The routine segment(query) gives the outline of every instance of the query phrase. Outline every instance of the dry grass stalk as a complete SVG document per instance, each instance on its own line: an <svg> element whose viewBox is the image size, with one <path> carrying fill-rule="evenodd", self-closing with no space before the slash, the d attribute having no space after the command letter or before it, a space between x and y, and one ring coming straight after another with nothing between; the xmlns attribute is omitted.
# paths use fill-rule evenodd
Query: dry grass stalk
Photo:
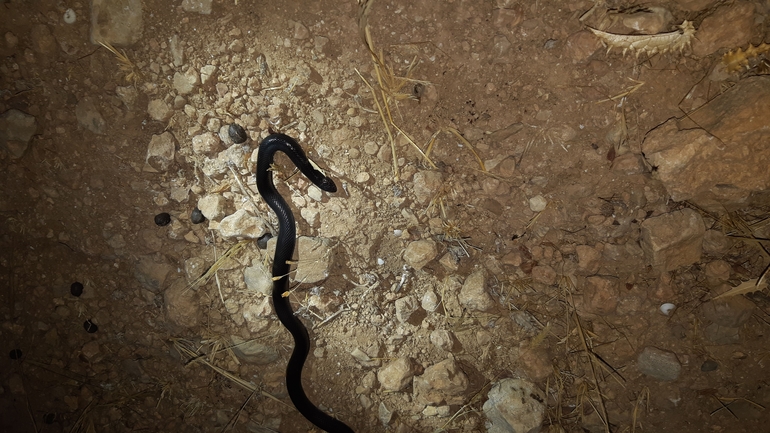
<svg viewBox="0 0 770 433"><path fill-rule="evenodd" d="M614 96L599 101L596 103L600 103L610 101L615 101L619 99L624 98L630 95L640 89L646 82L639 81L632 78L628 78L633 82L638 84L633 85L622 92Z"/></svg>
<svg viewBox="0 0 770 433"><path fill-rule="evenodd" d="M206 272L188 285L185 291L193 289L206 283L223 265L225 261L233 256L251 242L248 240L243 240L232 246L208 268ZM221 300L224 304L224 299Z"/></svg>
<svg viewBox="0 0 770 433"><path fill-rule="evenodd" d="M260 395L271 399L288 407L293 408L293 406L287 404L271 394L261 390L254 384L239 377L213 364L205 359L204 355L190 348L194 344L187 340L179 338L173 338L172 341L175 349L181 354L189 358L185 365L189 365L194 362L197 362L207 366L222 376L245 389L253 393L259 391Z"/></svg>
<svg viewBox="0 0 770 433"><path fill-rule="evenodd" d="M637 397L637 398L632 415L631 433L635 433L637 424L642 425L638 421L639 416L640 412L640 408L643 403L649 412L650 406L649 402L650 396L649 388L645 386L642 391Z"/></svg>
<svg viewBox="0 0 770 433"><path fill-rule="evenodd" d="M764 245L765 239L756 237L751 225L744 220L737 212L729 212L719 219L724 233L728 236L744 240L759 247L760 251L764 256L766 261L770 262L770 250ZM767 285L766 277L770 270L770 264L768 264L757 279L747 281L727 292L717 297L717 298L750 293L761 290ZM760 226L765 224L766 219L758 221ZM753 288L750 286L753 282Z"/></svg>
<svg viewBox="0 0 770 433"><path fill-rule="evenodd" d="M406 76L397 76L393 68L386 63L383 52L375 48L368 26L364 26L363 31L365 43L373 61L379 92L375 91L374 87L363 76L357 69L356 72L372 93L375 104L385 127L391 147L391 154L395 179L399 180L399 175L395 139L391 126L401 133L431 167L436 168L434 164L407 133L400 128L393 119L391 105L397 109L399 101L415 98L412 94L403 90L407 84L430 84L424 81L414 79L410 76L416 66L416 56L407 69Z"/></svg>
<svg viewBox="0 0 770 433"><path fill-rule="evenodd" d="M125 76L125 82L132 82L136 86L137 82L142 79L142 75L137 66L129 59L124 50L119 51L108 42L104 41L100 41L98 43L115 55L118 62L119 67L121 71Z"/></svg>
<svg viewBox="0 0 770 433"><path fill-rule="evenodd" d="M575 288L574 283L570 277L564 277L559 285L562 290L564 300L564 304L568 307L564 310L566 315L565 322L567 325L567 333L563 340L568 356L570 351L569 344L569 336L573 332L569 328L569 324L573 322L575 326L574 331L579 338L580 346L579 350L586 354L591 373L591 384L597 396L598 402L598 408L594 403L590 396L591 390L587 381L582 381L578 386L576 397L576 405L574 413L583 414L583 408L586 402L592 407L597 414L604 425L605 433L610 433L609 422L608 415L599 383L599 376L596 365L597 358L591 349L586 335L590 333L583 326L579 315L574 305L573 292Z"/></svg>

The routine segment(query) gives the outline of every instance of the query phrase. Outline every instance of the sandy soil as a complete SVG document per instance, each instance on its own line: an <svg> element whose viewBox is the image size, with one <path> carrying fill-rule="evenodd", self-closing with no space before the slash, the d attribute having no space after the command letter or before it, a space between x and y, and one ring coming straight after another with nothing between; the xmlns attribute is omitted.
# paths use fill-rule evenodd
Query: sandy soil
<svg viewBox="0 0 770 433"><path fill-rule="evenodd" d="M282 380L292 344L263 295L246 287L244 270L266 260L266 252L250 239L205 283L183 291L240 239L222 237L216 220L194 225L190 217L200 198L211 193L223 197L225 215L246 208L263 217L274 235L274 220L254 189L255 148L270 128L298 138L310 155L340 186L339 193L311 199L306 181L283 158L278 162L279 190L292 200L300 234L331 239L333 259L325 281L300 285L290 294L314 341L304 382L312 400L360 432L486 432L484 404L491 386L502 378L525 378L546 395L543 431L640 432L759 432L768 420L768 299L761 291L742 298L719 317L740 322L723 341L709 333L702 306L717 291L761 275L769 260L756 243L728 237L724 215L673 200L641 154L644 135L671 117L681 117L746 77L768 72L760 58L749 71L718 82L708 78L727 48L700 55L697 47L661 54L623 55L616 49L608 53L587 26L628 34L634 31L619 24L634 4L623 2L590 2L443 1L295 2L214 1L209 15L157 2L143 2L143 29L136 43L120 46L129 63L90 41L90 4L4 1L0 28L3 34L0 113L15 109L35 117L38 129L20 157L9 146L1 151L0 246L0 430L9 432L248 431L314 432L291 405ZM707 230L699 260L663 273L651 265L639 246L643 221L685 208L697 209ZM452 359L467 379L466 386L427 403L410 380L445 359ZM722 1L661 2L672 18L654 34L672 31L685 19L699 29L704 20L723 14ZM668 382L640 372L638 356L649 346L674 354L682 371ZM251 139L233 155L225 142L208 149L193 146L193 138L235 122L244 126ZM768 1L754 1L744 43L768 41ZM386 389L376 375L399 357L410 360L404 388ZM152 138L170 132L175 153L153 167L147 156ZM200 72L205 65L217 66L215 77L183 94L174 76ZM264 351L255 362L230 349L234 337L258 342ZM424 265L405 257L405 250L419 240L432 241ZM751 205L732 214L751 223L767 218L767 207ZM483 270L483 294L461 294L467 276ZM591 277L613 280L620 289L599 300ZM381 116L384 95L391 111L393 147ZM365 27L381 63L376 63L365 42ZM154 216L167 211L170 225L156 226ZM78 15L73 24L63 22L68 7ZM663 302L677 306L669 316L659 312ZM580 254L590 250L599 254L593 264ZM70 293L74 282L83 284L81 297Z"/></svg>

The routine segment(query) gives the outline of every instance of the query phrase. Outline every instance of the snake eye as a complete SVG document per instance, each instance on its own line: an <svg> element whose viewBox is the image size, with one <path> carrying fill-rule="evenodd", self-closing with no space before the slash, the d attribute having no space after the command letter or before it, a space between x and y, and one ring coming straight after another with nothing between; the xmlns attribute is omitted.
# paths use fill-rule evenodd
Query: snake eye
<svg viewBox="0 0 770 433"><path fill-rule="evenodd" d="M327 177L324 177L317 186L321 189L327 192L331 192L332 193L337 191L337 189L336 185L333 180Z"/></svg>

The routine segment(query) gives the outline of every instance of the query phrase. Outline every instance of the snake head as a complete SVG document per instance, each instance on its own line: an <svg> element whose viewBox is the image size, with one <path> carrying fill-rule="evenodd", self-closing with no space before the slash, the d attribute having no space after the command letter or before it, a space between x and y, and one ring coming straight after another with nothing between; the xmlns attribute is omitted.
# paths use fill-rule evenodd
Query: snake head
<svg viewBox="0 0 770 433"><path fill-rule="evenodd" d="M319 181L316 185L321 189L326 192L333 193L337 191L337 189L336 185L333 180L328 177L325 177Z"/></svg>

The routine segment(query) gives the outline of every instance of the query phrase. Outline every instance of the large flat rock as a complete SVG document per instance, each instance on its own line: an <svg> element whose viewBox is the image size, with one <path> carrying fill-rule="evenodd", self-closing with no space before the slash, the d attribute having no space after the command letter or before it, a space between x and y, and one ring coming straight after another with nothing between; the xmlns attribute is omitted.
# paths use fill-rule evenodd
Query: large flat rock
<svg viewBox="0 0 770 433"><path fill-rule="evenodd" d="M650 132L643 142L642 149L644 156L654 168L655 175L663 182L672 199L679 201L690 201L704 208L716 211L732 210L749 205L770 205L770 194L766 193L770 185L770 145L770 103L770 76L757 76L742 80L733 87L682 119L671 119Z"/></svg>

